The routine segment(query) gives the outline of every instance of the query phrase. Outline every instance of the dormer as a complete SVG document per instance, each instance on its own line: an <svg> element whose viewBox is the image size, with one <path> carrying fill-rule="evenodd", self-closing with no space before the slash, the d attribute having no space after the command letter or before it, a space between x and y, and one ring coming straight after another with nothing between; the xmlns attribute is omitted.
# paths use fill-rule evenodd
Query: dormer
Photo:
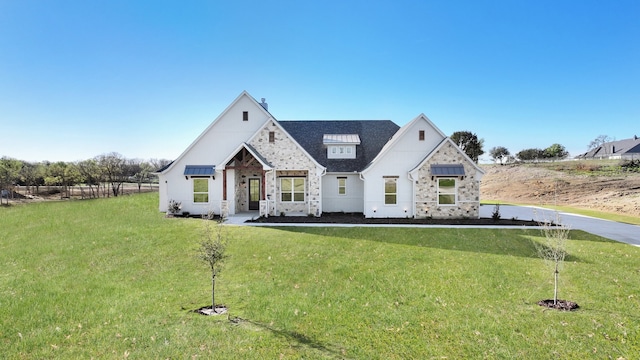
<svg viewBox="0 0 640 360"><path fill-rule="evenodd" d="M323 134L323 143L327 148L327 159L356 159L356 145L361 144L360 138L358 134Z"/></svg>

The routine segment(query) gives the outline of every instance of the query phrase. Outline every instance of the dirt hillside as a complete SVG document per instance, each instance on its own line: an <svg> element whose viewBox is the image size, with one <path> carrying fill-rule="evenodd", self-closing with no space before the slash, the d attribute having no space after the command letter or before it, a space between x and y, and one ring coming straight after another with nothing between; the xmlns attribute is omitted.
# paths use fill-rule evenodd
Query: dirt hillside
<svg viewBox="0 0 640 360"><path fill-rule="evenodd" d="M521 165L486 165L482 168L486 171L481 183L481 199L533 205L551 205L555 204L603 211L640 217L640 173L620 173L609 175L584 174L574 171L555 170L551 167L545 166Z"/></svg>

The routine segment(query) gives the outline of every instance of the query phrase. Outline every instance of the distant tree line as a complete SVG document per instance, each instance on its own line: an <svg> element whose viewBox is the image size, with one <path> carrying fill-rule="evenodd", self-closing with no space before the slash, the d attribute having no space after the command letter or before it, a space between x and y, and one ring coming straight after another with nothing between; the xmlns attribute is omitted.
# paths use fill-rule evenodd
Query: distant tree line
<svg viewBox="0 0 640 360"><path fill-rule="evenodd" d="M134 159L128 159L116 152L102 154L91 159L73 162L41 162L33 163L6 157L0 158L0 190L2 190L2 197L11 196L16 185L24 186L29 194L38 194L41 186L54 186L61 188L60 197L70 197L69 191L70 187L80 185L83 198L91 198L117 196L122 193L122 184L126 182L134 182L138 184L138 191L142 190L143 184L151 184L156 178L154 172L171 162L165 159L152 159L148 160Z"/></svg>
<svg viewBox="0 0 640 360"><path fill-rule="evenodd" d="M512 156L509 150L505 147L501 146L497 146L490 149L489 154L492 160L501 164L513 162L517 161L526 162L553 161L560 160L567 158L569 154L565 147L560 144L556 143L544 149L534 148L524 149Z"/></svg>
<svg viewBox="0 0 640 360"><path fill-rule="evenodd" d="M544 149L535 148L522 150L513 156L506 147L500 146L493 147L489 151L489 155L493 161L502 164L518 161L525 162L552 161L564 159L570 155L564 146L556 143ZM478 163L479 157L485 153L483 148L484 144L484 139L478 137L475 133L468 131L456 131L449 138L473 161ZM593 142L604 141L607 137L601 136Z"/></svg>

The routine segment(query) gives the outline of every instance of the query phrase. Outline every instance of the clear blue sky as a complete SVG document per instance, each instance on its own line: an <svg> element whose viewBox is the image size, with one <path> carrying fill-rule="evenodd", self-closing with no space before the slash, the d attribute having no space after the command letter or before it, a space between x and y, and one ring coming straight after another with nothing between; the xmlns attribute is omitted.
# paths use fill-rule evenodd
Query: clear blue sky
<svg viewBox="0 0 640 360"><path fill-rule="evenodd" d="M76 161L115 151L129 158L175 158L245 89L258 100L265 97L276 119L390 119L401 126L423 112L447 135L460 130L472 131L485 140L485 152L495 146L505 146L513 153L528 148L562 144L574 155L586 151L587 144L601 133L620 140L640 133L640 1L547 0L427 1L348 1L184 1L0 0L0 155L30 161Z"/></svg>

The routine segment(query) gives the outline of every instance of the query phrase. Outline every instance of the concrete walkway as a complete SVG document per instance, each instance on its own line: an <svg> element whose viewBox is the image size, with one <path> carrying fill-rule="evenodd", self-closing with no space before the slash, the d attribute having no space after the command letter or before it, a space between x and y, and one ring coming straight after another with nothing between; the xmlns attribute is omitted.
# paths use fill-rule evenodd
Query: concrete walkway
<svg viewBox="0 0 640 360"><path fill-rule="evenodd" d="M640 226L627 224L574 214L559 212L560 221L573 229L581 230L610 239L640 247ZM327 224L319 223L307 224L295 223L287 224L279 223L275 224L263 223L246 223L244 222L260 216L257 212L247 212L235 214L229 217L225 223L235 225L262 226L313 226L317 227L332 226L354 227L359 226L382 227L417 227L446 228L461 227L470 228L474 226L463 225L459 226L447 225L410 225L392 224L388 225L380 224ZM556 215L555 211L538 207L520 206L500 205L501 218L506 219L531 220L538 221L551 220L555 221ZM491 218L494 209L494 205L482 205L480 209L480 218ZM479 228L515 228L512 226L475 226Z"/></svg>

